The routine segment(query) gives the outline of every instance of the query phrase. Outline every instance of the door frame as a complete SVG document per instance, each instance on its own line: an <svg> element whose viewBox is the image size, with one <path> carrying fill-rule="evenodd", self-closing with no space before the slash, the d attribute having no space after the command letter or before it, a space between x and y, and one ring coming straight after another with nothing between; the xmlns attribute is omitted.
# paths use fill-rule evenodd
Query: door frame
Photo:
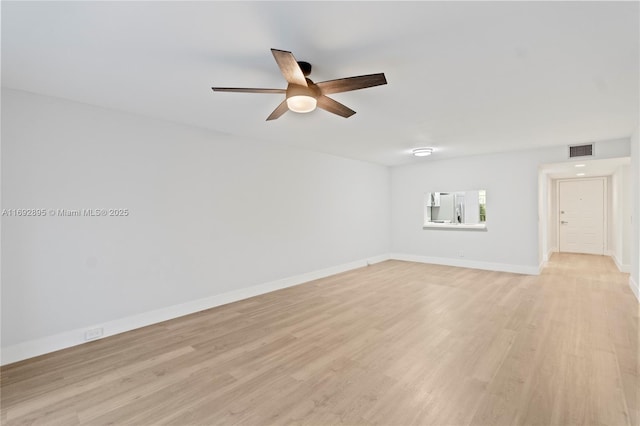
<svg viewBox="0 0 640 426"><path fill-rule="evenodd" d="M609 176L598 176L596 177L564 178L556 180L556 198L555 203L556 210L555 214L556 224L556 239L558 252L561 252L560 243L560 183L570 181L592 181L597 180L603 182L603 255L610 256L608 244L609 242L609 229L608 222L609 224L608 213L609 209L608 200L609 195L608 192Z"/></svg>

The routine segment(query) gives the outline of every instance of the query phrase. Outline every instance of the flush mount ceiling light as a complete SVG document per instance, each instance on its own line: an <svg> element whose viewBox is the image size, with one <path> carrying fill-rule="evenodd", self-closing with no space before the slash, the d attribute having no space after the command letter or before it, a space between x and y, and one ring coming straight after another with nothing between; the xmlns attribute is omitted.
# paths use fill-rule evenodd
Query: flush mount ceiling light
<svg viewBox="0 0 640 426"><path fill-rule="evenodd" d="M419 148L417 148L412 150L412 154L417 157L422 157L431 155L434 151L433 148L423 147Z"/></svg>
<svg viewBox="0 0 640 426"><path fill-rule="evenodd" d="M586 167L586 164L575 164L574 167L579 168Z"/></svg>
<svg viewBox="0 0 640 426"><path fill-rule="evenodd" d="M585 173L577 173L576 176L585 176Z"/></svg>

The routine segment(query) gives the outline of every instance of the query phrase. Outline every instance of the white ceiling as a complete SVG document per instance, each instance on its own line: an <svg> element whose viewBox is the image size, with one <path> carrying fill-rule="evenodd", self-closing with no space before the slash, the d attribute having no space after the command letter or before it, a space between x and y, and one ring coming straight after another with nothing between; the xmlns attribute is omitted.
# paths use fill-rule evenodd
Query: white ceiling
<svg viewBox="0 0 640 426"><path fill-rule="evenodd" d="M2 2L2 86L39 93L254 138L261 144L282 144L390 165L429 160L412 158L407 152L418 146L436 147L436 158L628 137L638 124L639 2L179 2ZM319 81L385 71L389 85L331 96L358 112L348 120L320 110L304 115L289 112L274 122L264 120L283 99L282 95L213 93L210 86L286 87L269 49L291 50L298 59L313 63L312 80Z"/></svg>

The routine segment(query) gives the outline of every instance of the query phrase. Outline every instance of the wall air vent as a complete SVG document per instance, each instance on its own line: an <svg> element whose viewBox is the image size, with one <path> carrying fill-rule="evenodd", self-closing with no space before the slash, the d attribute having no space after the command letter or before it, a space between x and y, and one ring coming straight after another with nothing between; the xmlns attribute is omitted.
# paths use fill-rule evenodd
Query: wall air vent
<svg viewBox="0 0 640 426"><path fill-rule="evenodd" d="M592 156L593 156L593 144L588 144L584 145L579 145L569 146L569 158L579 157Z"/></svg>

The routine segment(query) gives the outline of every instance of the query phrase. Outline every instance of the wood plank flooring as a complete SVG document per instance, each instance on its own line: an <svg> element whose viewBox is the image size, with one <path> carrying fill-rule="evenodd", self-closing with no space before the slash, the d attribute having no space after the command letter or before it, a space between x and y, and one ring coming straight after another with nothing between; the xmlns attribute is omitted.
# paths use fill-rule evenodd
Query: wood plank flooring
<svg viewBox="0 0 640 426"><path fill-rule="evenodd" d="M33 424L54 425L90 424L181 425L237 424L254 425L293 424L328 425L638 425L639 417L638 304L628 286L628 274L619 273L610 258L602 256L555 254L540 277L395 261L389 261L213 309L14 364L1 368L1 419L3 425Z"/></svg>

